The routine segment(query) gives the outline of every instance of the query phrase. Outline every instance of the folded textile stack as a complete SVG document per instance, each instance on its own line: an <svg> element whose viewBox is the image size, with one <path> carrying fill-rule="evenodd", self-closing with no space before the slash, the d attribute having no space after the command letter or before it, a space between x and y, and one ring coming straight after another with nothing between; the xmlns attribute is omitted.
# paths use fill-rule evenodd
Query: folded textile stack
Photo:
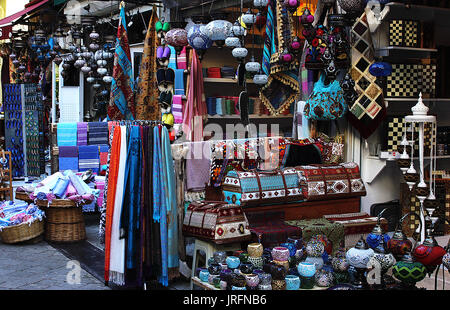
<svg viewBox="0 0 450 310"><path fill-rule="evenodd" d="M221 78L221 68L219 67L211 67L207 69L207 76L210 78Z"/></svg>
<svg viewBox="0 0 450 310"><path fill-rule="evenodd" d="M88 123L84 122L81 122L77 123L77 146L86 145L87 145L88 133Z"/></svg>
<svg viewBox="0 0 450 310"><path fill-rule="evenodd" d="M97 203L97 200L95 199L90 203L86 204L82 206L82 211L85 212L95 212ZM87 185L92 189L95 189L95 183L92 182Z"/></svg>
<svg viewBox="0 0 450 310"><path fill-rule="evenodd" d="M88 145L93 145L108 144L109 136L108 123L106 122L92 122L88 123Z"/></svg>
<svg viewBox="0 0 450 310"><path fill-rule="evenodd" d="M236 69L233 67L229 67L225 66L220 69L221 73L221 76L224 78L233 78L235 77Z"/></svg>
<svg viewBox="0 0 450 310"><path fill-rule="evenodd" d="M76 146L77 144L77 123L58 123L57 126L57 142L58 146Z"/></svg>
<svg viewBox="0 0 450 310"><path fill-rule="evenodd" d="M173 96L172 107L172 113L174 117L174 123L177 124L182 124L183 120L183 102L182 95L175 95Z"/></svg>
<svg viewBox="0 0 450 310"><path fill-rule="evenodd" d="M208 115L215 115L216 113L216 98L214 97L209 97L206 99L207 105L207 111Z"/></svg>
<svg viewBox="0 0 450 310"><path fill-rule="evenodd" d="M35 185L33 192L29 194L29 198L33 200L37 199L40 200L48 200L49 204L54 198L64 199L68 199L75 202L82 202L84 203L94 201L98 196L100 191L97 189L92 189L78 176L70 170L66 170L64 173L58 172L46 178Z"/></svg>
<svg viewBox="0 0 450 310"><path fill-rule="evenodd" d="M81 171L85 171L90 169L94 172L98 174L100 165L99 151L99 147L96 145L89 145L87 146L80 146L79 149L79 161L78 170Z"/></svg>
<svg viewBox="0 0 450 310"><path fill-rule="evenodd" d="M0 231L5 227L13 226L21 224L26 223L30 224L36 220L41 221L44 216L44 212L42 211L33 204L30 204L23 202L6 201L0 204Z"/></svg>
<svg viewBox="0 0 450 310"><path fill-rule="evenodd" d="M107 159L109 150L109 146L107 145L100 145L99 147L99 151L100 165L106 165L107 163Z"/></svg>
<svg viewBox="0 0 450 310"><path fill-rule="evenodd" d="M78 169L79 164L78 157L78 147L74 146L60 146L59 149L59 170L62 171L68 170L77 171Z"/></svg>
<svg viewBox="0 0 450 310"><path fill-rule="evenodd" d="M175 80L174 95L181 95L181 96L185 95L184 82L184 69L176 69L175 72Z"/></svg>
<svg viewBox="0 0 450 310"><path fill-rule="evenodd" d="M99 195L97 201L98 206L100 206L103 204L104 194L105 181L105 177L101 176L96 176L95 179L95 185L96 187L99 191Z"/></svg>

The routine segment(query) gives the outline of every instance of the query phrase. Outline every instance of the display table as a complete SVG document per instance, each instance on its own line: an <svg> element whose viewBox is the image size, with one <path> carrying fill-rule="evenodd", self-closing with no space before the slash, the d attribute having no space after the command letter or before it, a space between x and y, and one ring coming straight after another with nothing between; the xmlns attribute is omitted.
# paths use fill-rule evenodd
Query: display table
<svg viewBox="0 0 450 310"><path fill-rule="evenodd" d="M315 235L322 234L320 235L325 235L332 244L333 248L333 253L335 253L344 242L345 235L344 232L344 226L339 223L334 223L323 218L317 218L319 219L300 220L296 220L286 221L286 224L299 227L302 229L302 237L305 244Z"/></svg>

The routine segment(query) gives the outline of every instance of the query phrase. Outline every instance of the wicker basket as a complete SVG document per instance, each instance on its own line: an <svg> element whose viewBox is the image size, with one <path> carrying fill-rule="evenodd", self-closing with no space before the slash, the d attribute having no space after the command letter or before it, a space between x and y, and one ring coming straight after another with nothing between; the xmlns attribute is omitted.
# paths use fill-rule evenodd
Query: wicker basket
<svg viewBox="0 0 450 310"><path fill-rule="evenodd" d="M22 200L26 202L32 202L33 200L28 197L30 196L26 193L24 192L16 192L15 195L15 199L20 200Z"/></svg>
<svg viewBox="0 0 450 310"><path fill-rule="evenodd" d="M0 237L3 243L11 244L20 242L30 240L39 236L44 232L44 221L35 220L30 226L28 223L23 223L15 226L5 227L0 232Z"/></svg>
<svg viewBox="0 0 450 310"><path fill-rule="evenodd" d="M53 199L50 204L49 204L47 200L36 200L36 205L40 207L68 208L74 208L79 206L75 202L68 199Z"/></svg>
<svg viewBox="0 0 450 310"><path fill-rule="evenodd" d="M86 233L84 219L81 207L55 207L52 202L49 208L45 208L46 215L45 240L53 242L74 242L84 240L86 239Z"/></svg>

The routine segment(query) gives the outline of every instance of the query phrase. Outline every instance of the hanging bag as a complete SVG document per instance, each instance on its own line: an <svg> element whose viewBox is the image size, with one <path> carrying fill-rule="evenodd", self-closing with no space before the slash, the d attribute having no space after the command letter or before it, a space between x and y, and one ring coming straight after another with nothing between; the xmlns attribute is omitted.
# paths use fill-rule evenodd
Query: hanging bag
<svg viewBox="0 0 450 310"><path fill-rule="evenodd" d="M319 80L314 84L314 88L305 105L304 113L306 118L316 120L334 120L342 117L346 113L347 107L339 81L335 80L327 85L324 84L325 74L321 74Z"/></svg>

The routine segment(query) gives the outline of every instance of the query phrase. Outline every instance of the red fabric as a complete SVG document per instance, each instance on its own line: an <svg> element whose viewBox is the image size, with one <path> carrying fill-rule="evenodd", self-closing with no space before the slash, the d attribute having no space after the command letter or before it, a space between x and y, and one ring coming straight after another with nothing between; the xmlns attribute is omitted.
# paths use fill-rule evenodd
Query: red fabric
<svg viewBox="0 0 450 310"><path fill-rule="evenodd" d="M22 16L26 15L29 12L47 3L50 0L44 0L37 3L27 7L23 10L4 18L0 20L0 25L2 25L10 23L14 21ZM27 4L26 6L29 5L31 4Z"/></svg>
<svg viewBox="0 0 450 310"><path fill-rule="evenodd" d="M221 71L219 67L211 67L207 69L207 76L211 78L221 78Z"/></svg>

